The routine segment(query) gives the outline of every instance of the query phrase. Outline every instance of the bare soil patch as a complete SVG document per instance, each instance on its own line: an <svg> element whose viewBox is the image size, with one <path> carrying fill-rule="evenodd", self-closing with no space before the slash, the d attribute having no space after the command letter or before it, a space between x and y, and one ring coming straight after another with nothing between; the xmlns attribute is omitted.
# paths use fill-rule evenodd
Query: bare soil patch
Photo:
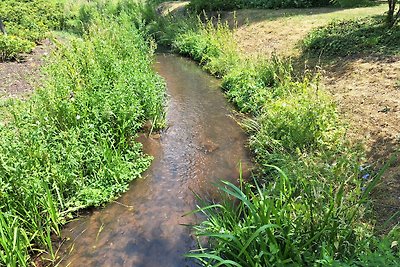
<svg viewBox="0 0 400 267"><path fill-rule="evenodd" d="M26 97L40 83L41 77L40 69L51 49L52 45L49 40L44 40L41 44L36 47L31 54L27 54L21 61L5 62L0 62L0 75L1 79L0 86L0 97Z"/></svg>
<svg viewBox="0 0 400 267"><path fill-rule="evenodd" d="M347 58L325 67L323 84L333 94L343 116L349 122L348 133L351 140L364 142L367 152L367 161L374 165L377 169L382 167L395 153L400 151L400 89L397 83L400 78L400 56L382 57L367 56L363 57ZM378 215L377 221L382 224L394 214L400 210L400 158L397 154L397 159L385 173L381 182L373 193L374 205ZM395 221L400 222L399 218Z"/></svg>

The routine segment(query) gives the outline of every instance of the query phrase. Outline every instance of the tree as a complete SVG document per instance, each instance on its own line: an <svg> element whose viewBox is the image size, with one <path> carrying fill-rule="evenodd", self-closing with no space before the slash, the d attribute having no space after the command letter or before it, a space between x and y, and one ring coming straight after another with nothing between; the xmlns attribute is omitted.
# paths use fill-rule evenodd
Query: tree
<svg viewBox="0 0 400 267"><path fill-rule="evenodd" d="M396 25L396 24L400 19L400 7L398 7L400 4L398 4L398 0L388 0L389 8L387 18L388 23L390 27L392 27Z"/></svg>
<svg viewBox="0 0 400 267"><path fill-rule="evenodd" d="M5 35L7 35L4 24L1 18L0 19L0 31Z"/></svg>

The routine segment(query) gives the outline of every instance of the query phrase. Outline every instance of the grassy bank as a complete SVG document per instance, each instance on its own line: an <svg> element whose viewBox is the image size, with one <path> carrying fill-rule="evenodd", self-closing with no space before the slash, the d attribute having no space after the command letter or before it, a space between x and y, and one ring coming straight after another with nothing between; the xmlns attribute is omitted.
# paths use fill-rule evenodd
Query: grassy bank
<svg viewBox="0 0 400 267"><path fill-rule="evenodd" d="M290 61L276 57L254 60L244 59L239 55L233 35L228 26L216 21L196 24L196 19L190 18L185 21L168 18L159 23L161 35L160 39L169 44L177 51L196 60L209 72L222 78L222 86L230 100L243 112L250 114L252 118L242 122L250 137L250 145L258 165L254 183L241 183L239 187L227 183L219 188L226 198L220 203L200 208L208 219L195 228L198 237L207 237L208 243L201 245L200 250L189 255L198 259L205 266L235 266L328 265L353 265L370 266L379 265L396 266L400 263L396 240L400 237L398 231L394 229L387 237L381 238L374 235L374 226L369 213L369 193L381 177L381 173L375 174L363 166L363 151L349 145L335 105L329 96L318 83L319 77L304 75L298 78L294 75Z"/></svg>
<svg viewBox="0 0 400 267"><path fill-rule="evenodd" d="M155 74L151 67L153 60L153 45L147 40L142 27L140 17L132 17L141 8L127 1L107 3L99 1L90 3L94 8L81 7L76 10L91 16L91 20L81 24L85 27L80 37L71 37L63 44L59 43L46 68L46 79L44 85L36 90L29 100L3 100L0 105L0 238L0 265L15 266L29 266L32 256L42 253L42 259L55 260L56 252L52 243L54 236L60 234L60 228L78 209L100 205L114 199L127 189L130 181L138 177L149 166L151 158L141 152L141 145L133 139L147 121L151 121L155 128L162 127L164 122L165 85L161 78ZM121 6L118 13L107 12Z"/></svg>

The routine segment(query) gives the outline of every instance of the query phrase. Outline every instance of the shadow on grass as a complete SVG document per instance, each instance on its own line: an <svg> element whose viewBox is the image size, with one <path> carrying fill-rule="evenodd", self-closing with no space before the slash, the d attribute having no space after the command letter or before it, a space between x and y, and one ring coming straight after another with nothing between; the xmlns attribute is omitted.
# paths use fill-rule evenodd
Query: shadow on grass
<svg viewBox="0 0 400 267"><path fill-rule="evenodd" d="M323 27L314 30L303 40L303 56L307 54L316 56L317 55L327 59L357 55L368 55L385 56L400 55L400 25L393 28L388 28L385 23L385 16L375 16L368 18L333 22Z"/></svg>
<svg viewBox="0 0 400 267"><path fill-rule="evenodd" d="M210 15L215 16L220 15L222 19L227 21L232 27L237 26L239 27L259 22L266 21L273 21L278 19L291 17L298 16L310 16L314 15L331 13L339 11L346 10L344 8L325 7L321 8L301 8L279 9L266 9L262 10L263 12L259 9L245 9L240 11L240 16L238 17L234 11L219 12L214 12Z"/></svg>

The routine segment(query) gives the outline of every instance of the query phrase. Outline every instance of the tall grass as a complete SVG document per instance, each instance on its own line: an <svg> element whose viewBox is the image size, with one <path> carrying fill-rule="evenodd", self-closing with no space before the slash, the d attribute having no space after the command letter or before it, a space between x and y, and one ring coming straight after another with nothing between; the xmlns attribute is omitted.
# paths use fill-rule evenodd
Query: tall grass
<svg viewBox="0 0 400 267"><path fill-rule="evenodd" d="M181 34L176 35L173 41L173 47L181 54L189 56L200 63L204 68L212 74L221 77L229 72L232 67L238 64L239 56L238 56L236 43L234 42L228 44L226 40L233 40L233 33L229 28L228 23L222 23L219 19L215 20L211 19L204 22L197 18L197 25Z"/></svg>
<svg viewBox="0 0 400 267"><path fill-rule="evenodd" d="M318 83L319 78L306 75L298 78L294 73L290 60L274 56L270 59L245 59L238 53L233 34L227 25L209 20L200 23L186 31L179 31L180 23L170 41L171 46L177 51L196 60L209 72L222 78L222 87L228 98L250 117L241 122L250 135L249 143L257 164L254 183L243 182L238 186L226 182L219 186L223 196L221 203L202 203L198 211L205 214L206 220L195 227L195 232L201 242L199 250L193 251L186 256L198 259L203 266L306 266L332 265L345 266L367 262L380 262L388 265L400 262L396 242L393 247L387 247L388 243L399 237L398 233L382 239L375 237L373 223L370 219L368 195L381 176L366 172L361 166L363 162L363 151L350 145L346 139L345 126L340 120L335 104ZM389 256L377 257L381 252ZM173 29L175 24L171 24L166 28ZM189 23L193 26L193 19L188 18ZM168 23L175 23L171 18Z"/></svg>
<svg viewBox="0 0 400 267"><path fill-rule="evenodd" d="M343 179L338 183L332 181L324 182L317 178L311 179L300 175L293 180L277 167L269 166L275 169L277 174L273 180L261 187L256 180L253 185L241 182L239 186L226 182L218 187L222 196L222 201L218 204L210 205L203 202L203 207L198 210L206 217L205 221L195 227L195 232L199 239L208 238L208 242L200 241L200 249L187 255L200 261L203 266L356 266L397 266L400 262L400 255L395 242L400 236L400 232L396 229L381 241L372 235L368 226L361 220L367 195L361 193L358 198L348 190L354 186L350 180ZM379 179L378 175L373 179Z"/></svg>
<svg viewBox="0 0 400 267"><path fill-rule="evenodd" d="M65 44L59 44L46 69L46 81L42 88L38 89L29 100L11 100L3 102L0 129L0 265L15 266L30 266L30 256L42 252L42 258L55 259L56 255L52 245L53 235L60 235L60 226L68 220L75 210L91 206L98 206L115 198L127 189L130 181L138 177L149 166L151 158L141 153L141 145L133 139L147 120L154 122L154 127L158 128L164 125L165 86L163 80L152 71L154 45L146 39L139 23L133 23L129 15L121 11L118 17L109 16L105 19L93 19L81 38L73 38Z"/></svg>

